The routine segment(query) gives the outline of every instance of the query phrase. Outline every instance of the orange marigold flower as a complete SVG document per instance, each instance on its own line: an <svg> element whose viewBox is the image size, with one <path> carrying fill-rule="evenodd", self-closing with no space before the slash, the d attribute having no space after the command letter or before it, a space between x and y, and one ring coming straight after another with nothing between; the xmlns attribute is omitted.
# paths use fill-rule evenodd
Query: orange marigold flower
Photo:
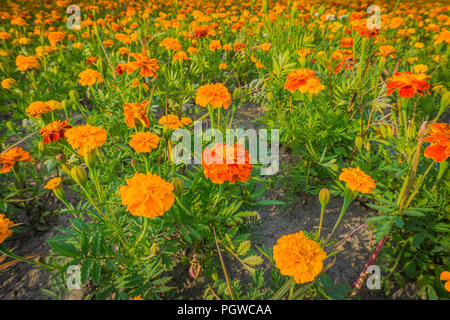
<svg viewBox="0 0 450 320"><path fill-rule="evenodd" d="M58 141L60 139L64 139L66 130L67 130L73 127L70 125L68 120L63 121L57 120L56 120L52 122L43 127L40 131L40 135L44 137L44 143L47 144Z"/></svg>
<svg viewBox="0 0 450 320"><path fill-rule="evenodd" d="M49 106L52 111L60 109L64 108L63 107L61 102L54 100L50 100L45 102L46 105Z"/></svg>
<svg viewBox="0 0 450 320"><path fill-rule="evenodd" d="M10 229L8 228L14 224L13 221L12 221L7 218L6 218L4 214L0 214L0 244L4 242L6 238L10 237L13 231Z"/></svg>
<svg viewBox="0 0 450 320"><path fill-rule="evenodd" d="M11 89L11 88L16 82L16 80L12 78L6 78L2 80L1 83L2 88L7 89Z"/></svg>
<svg viewBox="0 0 450 320"><path fill-rule="evenodd" d="M10 171L13 167L15 163L19 161L26 162L30 162L34 160L31 156L29 152L26 151L19 147L15 147L2 154L0 154L0 164L3 164L3 166L0 170L0 173L6 173Z"/></svg>
<svg viewBox="0 0 450 320"><path fill-rule="evenodd" d="M449 293L450 291L450 272L448 271L443 271L440 275L440 280L445 281L446 281L444 287ZM1 240L0 238L0 242L1 244Z"/></svg>
<svg viewBox="0 0 450 320"><path fill-rule="evenodd" d="M152 77L157 78L156 72L159 68L157 59L153 59L147 56L148 55L144 52L140 53L131 53L130 56L132 56L136 61L129 62L128 65L130 72L134 72L135 70L140 68L140 75L143 77Z"/></svg>
<svg viewBox="0 0 450 320"><path fill-rule="evenodd" d="M86 63L87 65L91 65L96 63L98 59L98 57L92 56L91 56L86 59Z"/></svg>
<svg viewBox="0 0 450 320"><path fill-rule="evenodd" d="M344 181L351 190L356 191L367 194L371 194L373 189L376 187L374 180L367 174L363 172L360 168L344 168L342 172L339 176L339 181Z"/></svg>
<svg viewBox="0 0 450 320"><path fill-rule="evenodd" d="M172 207L175 197L173 192L174 188L173 184L166 181L157 175L149 172L145 174L137 173L131 178L126 180L127 186L122 186L119 191L122 201L122 205L127 206L127 211L136 216L141 216L151 218L163 215L166 212Z"/></svg>
<svg viewBox="0 0 450 320"><path fill-rule="evenodd" d="M349 48L353 47L353 38L351 37L343 37L340 42L340 46L345 48Z"/></svg>
<svg viewBox="0 0 450 320"><path fill-rule="evenodd" d="M149 153L150 152L158 146L160 139L158 136L150 132L136 132L138 133L131 135L132 139L130 140L129 145L137 152L145 152Z"/></svg>
<svg viewBox="0 0 450 320"><path fill-rule="evenodd" d="M52 112L53 110L51 106L51 105L41 101L36 101L32 103L27 107L26 112L29 116L35 117L39 117L43 114L45 113Z"/></svg>
<svg viewBox="0 0 450 320"><path fill-rule="evenodd" d="M87 124L83 126L72 127L65 132L68 142L74 150L79 149L78 151L79 155L83 156L87 153L101 146L106 142L107 136L106 130Z"/></svg>
<svg viewBox="0 0 450 320"><path fill-rule="evenodd" d="M428 136L424 138L424 141L433 143L425 149L424 154L427 157L432 159L437 162L442 162L446 160L450 155L450 125L446 123L435 123L431 125L431 129Z"/></svg>
<svg viewBox="0 0 450 320"><path fill-rule="evenodd" d="M96 83L101 84L103 81L102 75L97 71L89 68L80 73L79 76L79 84L83 86L92 86Z"/></svg>
<svg viewBox="0 0 450 320"><path fill-rule="evenodd" d="M170 129L175 130L185 125L192 123L191 119L187 117L180 119L178 116L169 114L169 115L161 117L161 118L158 122L159 124L164 125L165 130L166 129Z"/></svg>
<svg viewBox="0 0 450 320"><path fill-rule="evenodd" d="M217 83L215 84L208 84L201 86L197 89L195 102L200 106L204 106L211 105L214 109L219 108L223 106L226 110L231 103L231 95L227 88L221 83Z"/></svg>
<svg viewBox="0 0 450 320"><path fill-rule="evenodd" d="M46 185L44 187L45 189L52 190L60 186L62 179L61 177L57 177L48 181Z"/></svg>
<svg viewBox="0 0 450 320"><path fill-rule="evenodd" d="M66 33L64 32L54 31L56 32L49 32L48 36L48 40L49 40L51 46L55 46L58 42L62 42L66 35Z"/></svg>
<svg viewBox="0 0 450 320"><path fill-rule="evenodd" d="M383 45L379 47L378 52L374 55L379 55L386 58L387 57L396 58L395 52L396 52L395 48L393 46L389 45Z"/></svg>
<svg viewBox="0 0 450 320"><path fill-rule="evenodd" d="M131 127L135 127L136 125L136 120L140 121L146 128L147 127L151 124L147 116L147 107L149 103L148 99L147 101L132 103L127 103L124 105L124 109L123 113L125 117L125 121L128 126Z"/></svg>
<svg viewBox="0 0 450 320"><path fill-rule="evenodd" d="M209 45L209 49L212 51L214 51L218 49L221 49L222 47L220 40L212 40Z"/></svg>
<svg viewBox="0 0 450 320"><path fill-rule="evenodd" d="M219 64L219 69L223 70L227 68L228 67L227 64L223 63Z"/></svg>
<svg viewBox="0 0 450 320"><path fill-rule="evenodd" d="M164 47L168 50L179 51L183 48L182 47L178 40L174 38L169 37L165 37L160 45L160 46Z"/></svg>
<svg viewBox="0 0 450 320"><path fill-rule="evenodd" d="M388 86L387 95L392 94L394 90L399 89L399 93L401 97L406 97L410 98L414 96L416 92L420 95L424 95L425 91L430 88L430 84L425 80L428 76L421 74L416 74L406 71L396 72L392 77L388 79L387 88Z"/></svg>
<svg viewBox="0 0 450 320"><path fill-rule="evenodd" d="M28 56L20 55L16 57L16 61L15 61L17 68L17 70L21 71L25 71L33 69L39 69L40 65L37 59L33 56Z"/></svg>
<svg viewBox="0 0 450 320"><path fill-rule="evenodd" d="M246 47L246 44L241 42L236 42L233 47L234 50L239 52L243 51Z"/></svg>
<svg viewBox="0 0 450 320"><path fill-rule="evenodd" d="M299 233L285 235L279 238L276 245L273 248L273 258L277 267L282 275L291 276L299 284L310 282L314 280L322 271L323 267L323 262L326 258L327 254L320 246L320 244L308 238L303 231L298 232Z"/></svg>
<svg viewBox="0 0 450 320"><path fill-rule="evenodd" d="M269 43L264 43L260 45L259 48L263 51L269 51L271 47L271 44Z"/></svg>
<svg viewBox="0 0 450 320"><path fill-rule="evenodd" d="M315 71L308 69L304 68L300 68L289 73L286 79L286 82L284 88L292 92L298 90L302 93L316 94L325 88L325 86L321 84L319 79L316 75Z"/></svg>
<svg viewBox="0 0 450 320"><path fill-rule="evenodd" d="M222 184L226 181L228 181L232 184L236 184L236 181L244 182L249 181L253 167L250 163L250 155L244 146L238 144L230 145L217 143L212 149L205 148L203 152L202 163L205 177L210 179L213 183Z"/></svg>
<svg viewBox="0 0 450 320"><path fill-rule="evenodd" d="M179 51L173 55L172 59L175 61L180 61L189 60L191 59L187 56L186 52L182 51Z"/></svg>

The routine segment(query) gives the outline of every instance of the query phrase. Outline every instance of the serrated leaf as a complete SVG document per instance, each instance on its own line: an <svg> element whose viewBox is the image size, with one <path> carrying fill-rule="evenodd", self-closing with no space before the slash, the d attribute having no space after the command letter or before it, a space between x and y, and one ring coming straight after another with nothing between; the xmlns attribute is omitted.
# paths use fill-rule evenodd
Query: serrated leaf
<svg viewBox="0 0 450 320"><path fill-rule="evenodd" d="M250 241L247 240L240 243L238 248L236 252L237 255L240 256L246 255L249 250L250 250L251 246L251 245Z"/></svg>
<svg viewBox="0 0 450 320"><path fill-rule="evenodd" d="M259 256L253 255L255 256L250 256L241 261L244 263L250 265L259 265L263 263L263 259Z"/></svg>
<svg viewBox="0 0 450 320"><path fill-rule="evenodd" d="M49 246L56 252L61 255L67 257L78 257L80 256L80 252L72 244L52 242L53 241L48 241Z"/></svg>

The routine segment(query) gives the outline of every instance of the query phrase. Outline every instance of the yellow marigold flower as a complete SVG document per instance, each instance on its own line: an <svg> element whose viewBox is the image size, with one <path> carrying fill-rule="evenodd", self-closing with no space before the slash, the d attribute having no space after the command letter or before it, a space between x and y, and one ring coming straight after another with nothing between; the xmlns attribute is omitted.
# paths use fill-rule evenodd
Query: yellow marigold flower
<svg viewBox="0 0 450 320"><path fill-rule="evenodd" d="M167 211L172 207L175 197L173 192L174 188L173 184L166 181L157 175L150 172L145 174L137 173L131 178L126 180L127 186L120 187L119 191L122 201L122 205L127 206L127 210L133 215L151 218L163 215Z"/></svg>
<svg viewBox="0 0 450 320"><path fill-rule="evenodd" d="M219 108L223 106L226 110L231 103L231 95L227 88L221 83L217 83L215 84L208 84L201 86L197 89L195 102L199 105L206 107L209 103L214 109Z"/></svg>
<svg viewBox="0 0 450 320"><path fill-rule="evenodd" d="M62 103L58 101L54 100L48 100L50 101L46 101L45 104L47 104L50 108L52 111L64 108L62 107Z"/></svg>
<svg viewBox="0 0 450 320"><path fill-rule="evenodd" d="M61 177L57 177L48 181L44 188L50 190L54 190L56 188L60 186L62 179Z"/></svg>
<svg viewBox="0 0 450 320"><path fill-rule="evenodd" d="M106 142L107 136L106 130L87 124L83 126L72 127L65 132L67 140L74 150L79 149L78 153L83 156L88 152L97 148L101 146Z"/></svg>
<svg viewBox="0 0 450 320"><path fill-rule="evenodd" d="M72 46L74 49L78 49L79 50L83 49L83 44L80 42L75 42L77 43L73 43Z"/></svg>
<svg viewBox="0 0 450 320"><path fill-rule="evenodd" d="M1 83L2 88L7 89L11 89L11 88L16 82L16 80L12 78L6 78L2 80Z"/></svg>
<svg viewBox="0 0 450 320"><path fill-rule="evenodd" d="M10 229L8 228L14 224L12 221L7 218L6 218L4 214L0 214L0 244L4 242L6 238L10 237L13 231Z"/></svg>
<svg viewBox="0 0 450 320"><path fill-rule="evenodd" d="M279 268L282 275L291 276L300 284L313 281L321 272L323 268L323 262L326 258L326 252L321 248L319 243L309 239L304 235L303 231L298 232L298 233L285 235L278 239L277 243L273 248L273 257L277 268Z"/></svg>
<svg viewBox="0 0 450 320"><path fill-rule="evenodd" d="M150 152L158 146L160 139L158 136L150 132L136 132L138 133L131 135L132 139L130 140L129 145L137 152L145 152L149 153Z"/></svg>
<svg viewBox="0 0 450 320"><path fill-rule="evenodd" d="M27 107L26 112L29 116L36 117L40 117L42 114L52 112L53 110L51 106L44 102L40 101L37 101L32 103Z"/></svg>
<svg viewBox="0 0 450 320"><path fill-rule="evenodd" d="M376 187L374 180L370 176L365 173L359 168L344 168L342 172L339 177L339 181L343 181L347 183L347 187L354 191L356 191L367 194L371 194L373 189Z"/></svg>
<svg viewBox="0 0 450 320"><path fill-rule="evenodd" d="M103 82L103 79L100 73L92 69L88 68L80 73L79 76L79 84L83 86L92 86L96 83L98 83L99 84Z"/></svg>
<svg viewBox="0 0 450 320"><path fill-rule="evenodd" d="M379 47L378 52L374 55L379 55L386 58L389 57L394 58L396 57L395 54L396 51L394 47L390 45L383 45Z"/></svg>
<svg viewBox="0 0 450 320"><path fill-rule="evenodd" d="M16 57L16 61L15 61L17 68L17 70L21 71L25 71L33 69L38 69L40 66L39 62L37 60L34 56L28 56L20 55Z"/></svg>

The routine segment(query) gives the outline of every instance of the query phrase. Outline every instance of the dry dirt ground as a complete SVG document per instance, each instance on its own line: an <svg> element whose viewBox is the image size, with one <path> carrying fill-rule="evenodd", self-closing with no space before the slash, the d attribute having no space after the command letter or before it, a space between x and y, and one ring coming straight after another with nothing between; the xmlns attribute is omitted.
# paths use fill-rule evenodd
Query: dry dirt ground
<svg viewBox="0 0 450 320"><path fill-rule="evenodd" d="M271 248L282 235L297 232L301 230L312 231L319 225L320 205L316 196L301 194L286 208L281 210L280 206L270 206L261 208L258 212L261 218L259 224L256 228L255 243ZM50 299L41 292L41 288L50 289L51 285L49 273L34 266L23 263L19 263L0 272L0 299ZM343 252L337 255L337 260L328 273L334 282L352 284L362 270L369 257L374 240L373 232L367 228L362 229L350 237L337 248ZM17 248L14 252L20 255L25 255L48 250L47 239L57 234L55 227L68 225L68 218L61 215L51 215L47 220L49 228L46 232L33 231L25 216L24 222L27 232L19 234L15 234L5 242L6 248ZM201 276L197 281L188 276L188 266L176 266L174 273L175 278L174 284L179 288L176 293L186 299L202 299L205 284ZM375 213L355 201L351 205L335 235L344 235L363 224L366 219ZM247 105L237 112L235 124L246 129L250 127L259 128L250 121L258 118L264 110L260 107L253 105ZM326 209L323 228L324 232L330 231L338 216L343 200L332 198ZM231 262L228 266L231 277L238 277L244 282L247 277L246 272L236 263ZM263 199L282 200L286 189L277 187L267 193ZM412 298L412 293L400 290L396 290L390 298L396 298L405 299ZM380 291L364 293L363 298L371 299L387 299ZM70 295L63 297L67 299L82 299L87 289L73 291ZM280 161L289 165L293 158L281 149ZM54 204L56 213L61 206Z"/></svg>

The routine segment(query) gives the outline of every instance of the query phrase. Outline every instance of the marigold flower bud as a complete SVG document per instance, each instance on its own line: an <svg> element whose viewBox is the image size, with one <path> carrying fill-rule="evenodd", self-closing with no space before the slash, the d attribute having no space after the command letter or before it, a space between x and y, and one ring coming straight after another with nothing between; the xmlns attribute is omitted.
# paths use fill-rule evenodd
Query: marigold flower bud
<svg viewBox="0 0 450 320"><path fill-rule="evenodd" d="M363 142L363 138L362 140L361 136L357 136L359 137L356 137L355 142L355 144L358 149L358 150L362 148Z"/></svg>
<svg viewBox="0 0 450 320"><path fill-rule="evenodd" d="M330 193L328 189L324 188L319 192L319 200L322 206L325 207L328 203L330 199Z"/></svg>
<svg viewBox="0 0 450 320"><path fill-rule="evenodd" d="M69 176L71 176L71 172L69 168L63 163L62 165L61 163L61 166L65 173Z"/></svg>
<svg viewBox="0 0 450 320"><path fill-rule="evenodd" d="M83 167L78 165L78 166L73 167L71 171L71 176L74 181L78 184L82 186L84 186L87 182L88 179L87 174L84 168Z"/></svg>
<svg viewBox="0 0 450 320"><path fill-rule="evenodd" d="M182 194L184 189L184 185L183 181L179 178L175 178L172 182L172 183L174 187L174 194L178 197L180 197Z"/></svg>
<svg viewBox="0 0 450 320"><path fill-rule="evenodd" d="M133 168L135 167L137 163L136 159L132 158L134 159L131 159L131 163L130 163Z"/></svg>
<svg viewBox="0 0 450 320"><path fill-rule="evenodd" d="M86 152L85 151L84 158L85 162L88 168L92 168L95 164L95 149L93 149Z"/></svg>
<svg viewBox="0 0 450 320"><path fill-rule="evenodd" d="M78 96L77 91L73 90L70 90L69 92L69 96L72 101L74 102L78 101Z"/></svg>
<svg viewBox="0 0 450 320"><path fill-rule="evenodd" d="M157 255L160 251L160 247L158 243L154 242L156 243L153 243L150 249L150 251L153 255Z"/></svg>
<svg viewBox="0 0 450 320"><path fill-rule="evenodd" d="M38 149L40 153L43 153L45 150L45 145L43 141L40 141L38 144Z"/></svg>

